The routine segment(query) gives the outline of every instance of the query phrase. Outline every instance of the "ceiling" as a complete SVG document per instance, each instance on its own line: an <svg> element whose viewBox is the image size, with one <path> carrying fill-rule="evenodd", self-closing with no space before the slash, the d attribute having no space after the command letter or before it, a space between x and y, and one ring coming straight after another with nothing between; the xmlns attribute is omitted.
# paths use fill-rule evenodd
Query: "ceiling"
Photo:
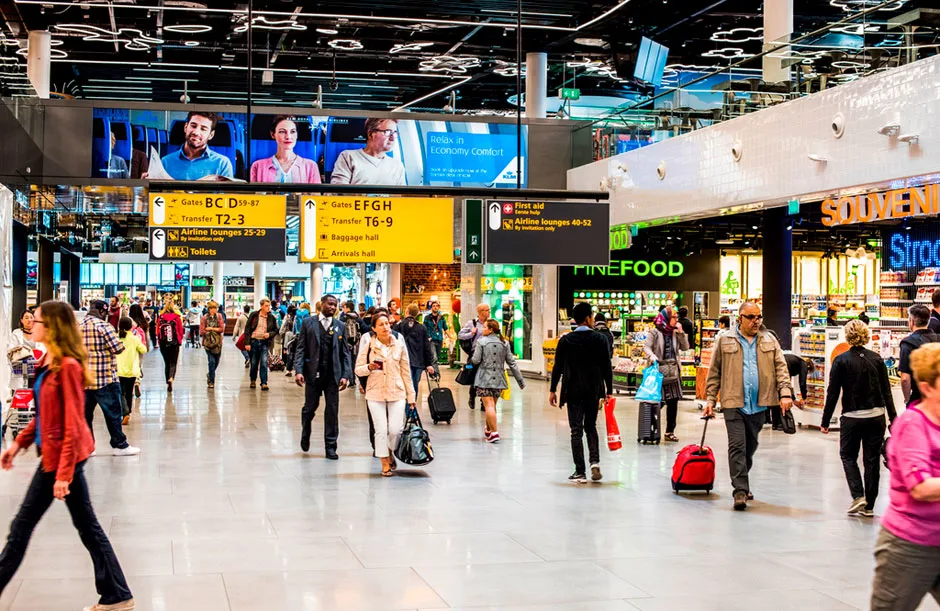
<svg viewBox="0 0 940 611"><path fill-rule="evenodd" d="M512 111L508 98L515 92L516 3L497 0L384 0L354 4L332 0L306 4L277 0L255 0L252 6L253 91L255 104L310 106L322 86L324 108L441 110L455 90L457 111ZM185 89L193 102L235 104L245 103L248 51L248 4L213 0L49 0L0 0L3 38L0 43L0 73L23 75L27 31L46 28L53 33L53 90L81 98L179 102ZM523 51L546 51L549 55L549 92L564 86L577 86L586 94L629 99L642 91L631 77L638 39L644 34L669 48L669 63L677 70L724 66L742 56L761 52L762 3L758 0L708 0L692 3L682 0L523 1ZM795 0L795 31L804 34L873 4L875 0ZM864 35L865 46L899 41L896 29L887 37L883 26ZM898 0L893 11L876 13L879 21L935 0ZM5 78L6 93L26 90L25 78ZM936 42L936 30L928 28L918 33L917 44ZM262 69L273 70L273 84L264 84ZM862 42L863 36L844 35Z"/></svg>

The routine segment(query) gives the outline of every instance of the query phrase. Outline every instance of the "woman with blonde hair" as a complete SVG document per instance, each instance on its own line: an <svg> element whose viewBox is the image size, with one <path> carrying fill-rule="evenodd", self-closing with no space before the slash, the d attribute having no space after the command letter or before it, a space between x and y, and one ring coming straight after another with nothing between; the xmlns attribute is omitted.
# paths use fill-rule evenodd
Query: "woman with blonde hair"
<svg viewBox="0 0 940 611"><path fill-rule="evenodd" d="M396 468L396 464L393 453L404 425L406 405L414 409L416 393L412 380L408 350L403 338L393 334L389 314L382 311L374 316L372 334L362 342L356 362L355 375L368 378L365 394L369 410L374 426L374 454L381 459L383 476L391 476Z"/></svg>
<svg viewBox="0 0 940 611"><path fill-rule="evenodd" d="M182 320L173 299L167 299L158 319L158 340L161 354L165 364L165 376L168 392L172 392L176 373L180 349L184 332Z"/></svg>
<svg viewBox="0 0 940 611"><path fill-rule="evenodd" d="M871 600L871 611L915 611L927 593L940 603L940 479L940 366L940 343L926 343L912 353L910 365L922 397L921 401L908 407L893 423L887 450L888 465L891 473L890 503L881 520L882 528L876 543L875 556L876 565Z"/></svg>
<svg viewBox="0 0 940 611"><path fill-rule="evenodd" d="M92 560L99 602L84 611L132 611L134 602L118 560L106 534L95 516L83 470L87 459L94 450L94 442L84 417L84 387L91 382L87 354L71 306L65 302L46 301L35 312L34 337L46 345L47 351L40 362L33 390L36 406L36 416L0 456L0 465L5 470L12 469L16 457L34 442L41 451L41 461L11 526L7 542L0 556L0 593L8 585L22 561L34 529L55 499L64 501L80 537Z"/></svg>
<svg viewBox="0 0 940 611"><path fill-rule="evenodd" d="M870 330L861 320L852 320L845 326L844 333L850 349L833 360L820 431L828 435L831 419L841 393L842 415L840 421L840 454L852 499L847 514L872 517L880 479L880 455L887 428L885 414L893 422L897 416L892 395L886 366L880 355L864 347L870 342ZM864 482L858 466L858 456L861 447L864 470Z"/></svg>
<svg viewBox="0 0 940 611"><path fill-rule="evenodd" d="M484 323L483 335L477 343L470 361L477 369L474 385L485 410L485 420L484 439L490 443L497 443L499 439L496 410L497 401L503 391L509 387L504 371L504 365L508 366L519 386L520 390L525 388L525 382L509 344L502 336L499 322L491 318Z"/></svg>
<svg viewBox="0 0 940 611"><path fill-rule="evenodd" d="M207 387L213 390L215 383L216 371L220 361L222 346L222 339L224 332L224 319L219 313L219 304L211 299L207 305L208 313L201 318L199 329L199 334L208 359Z"/></svg>

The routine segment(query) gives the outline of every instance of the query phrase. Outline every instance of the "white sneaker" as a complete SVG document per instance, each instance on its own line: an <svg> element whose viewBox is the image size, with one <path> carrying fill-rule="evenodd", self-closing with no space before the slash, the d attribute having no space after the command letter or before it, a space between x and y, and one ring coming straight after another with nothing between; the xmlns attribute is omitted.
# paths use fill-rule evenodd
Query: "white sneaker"
<svg viewBox="0 0 940 611"><path fill-rule="evenodd" d="M97 453L95 449L89 456L89 458L94 457L98 454Z"/></svg>
<svg viewBox="0 0 940 611"><path fill-rule="evenodd" d="M128 446L124 448L114 449L113 454L115 456L134 456L139 454L141 450L139 448L128 445Z"/></svg>

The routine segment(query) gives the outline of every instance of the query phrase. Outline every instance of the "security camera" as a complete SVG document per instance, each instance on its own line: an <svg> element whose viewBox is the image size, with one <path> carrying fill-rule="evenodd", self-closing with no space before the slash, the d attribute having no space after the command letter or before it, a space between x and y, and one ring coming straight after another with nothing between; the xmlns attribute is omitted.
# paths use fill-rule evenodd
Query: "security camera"
<svg viewBox="0 0 940 611"><path fill-rule="evenodd" d="M731 150L733 158L736 162L740 161L743 155L743 143L740 141L735 141L732 146Z"/></svg>
<svg viewBox="0 0 940 611"><path fill-rule="evenodd" d="M844 133L845 125L845 120L843 115L840 113L833 118L831 125L831 129L835 138L841 138Z"/></svg>
<svg viewBox="0 0 940 611"><path fill-rule="evenodd" d="M332 80L329 85L330 90L334 92L338 90L339 86L338 82L336 80Z"/></svg>
<svg viewBox="0 0 940 611"><path fill-rule="evenodd" d="M188 95L184 94L180 96L180 102L186 104L190 103L191 99Z"/></svg>
<svg viewBox="0 0 940 611"><path fill-rule="evenodd" d="M666 161L661 161L656 170L659 180L664 180L666 176Z"/></svg>

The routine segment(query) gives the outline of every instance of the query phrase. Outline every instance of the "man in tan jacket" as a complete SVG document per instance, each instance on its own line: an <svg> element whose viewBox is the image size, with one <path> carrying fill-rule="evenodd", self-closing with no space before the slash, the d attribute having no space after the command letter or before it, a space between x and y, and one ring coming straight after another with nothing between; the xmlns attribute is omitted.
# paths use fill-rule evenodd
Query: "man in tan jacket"
<svg viewBox="0 0 940 611"><path fill-rule="evenodd" d="M766 420L766 409L778 406L785 412L792 407L792 389L785 359L779 343L769 330L761 330L763 317L760 308L753 303L745 302L739 310L738 325L718 336L706 382L706 404L704 415L711 418L720 393L721 402L728 435L729 451L729 465L734 493L734 510L746 510L747 500L752 500L748 476L758 444L758 436Z"/></svg>

